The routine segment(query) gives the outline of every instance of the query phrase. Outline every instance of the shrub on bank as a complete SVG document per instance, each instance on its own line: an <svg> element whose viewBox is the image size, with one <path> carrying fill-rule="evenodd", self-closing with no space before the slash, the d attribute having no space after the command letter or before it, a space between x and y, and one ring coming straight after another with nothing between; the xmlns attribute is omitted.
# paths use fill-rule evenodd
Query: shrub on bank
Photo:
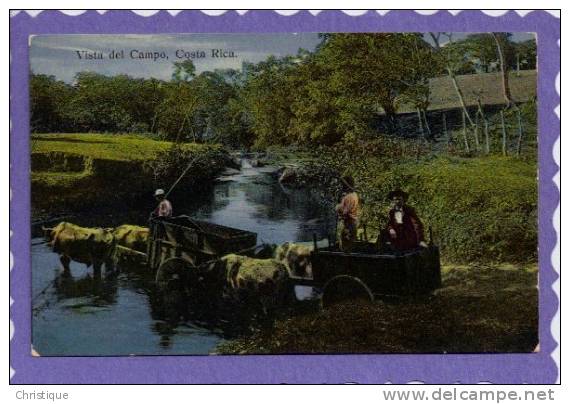
<svg viewBox="0 0 570 404"><path fill-rule="evenodd" d="M409 162L396 165L382 172L353 172L364 200L363 217L370 232L384 226L389 206L386 196L391 189L400 188L410 193L409 204L415 207L423 221L427 232L429 225L433 228L435 239L442 249L442 257L446 260L456 262L510 262L533 261L537 259L537 172L535 163L507 157L487 157L466 159L458 158L439 157L425 162Z"/></svg>
<svg viewBox="0 0 570 404"><path fill-rule="evenodd" d="M311 159L303 162L297 170L296 186L310 187L338 203L340 196L339 176L350 174L355 178L356 186L363 203L362 221L366 224L368 236L373 239L385 225L390 205L386 197L391 190L400 188L410 193L409 203L414 206L424 223L427 237L428 227L432 227L435 241L441 248L443 259L450 262L534 262L537 258L537 213L538 197L536 160L529 157L501 156L494 155L474 157L464 157L435 154L426 143L411 139L406 140L381 137L372 141L345 143L314 150Z"/></svg>
<svg viewBox="0 0 570 404"><path fill-rule="evenodd" d="M142 136L124 135L83 134L79 135L67 134L63 135L42 135L32 137L32 208L34 212L45 211L52 215L64 211L79 211L94 208L103 208L111 206L126 206L131 203L141 204L141 199L153 203L152 192L156 187L167 188L173 184L192 161L193 164L179 184L177 190L190 187L199 188L209 185L230 162L230 157L226 150L218 145L186 144L174 145L170 142L156 141Z"/></svg>

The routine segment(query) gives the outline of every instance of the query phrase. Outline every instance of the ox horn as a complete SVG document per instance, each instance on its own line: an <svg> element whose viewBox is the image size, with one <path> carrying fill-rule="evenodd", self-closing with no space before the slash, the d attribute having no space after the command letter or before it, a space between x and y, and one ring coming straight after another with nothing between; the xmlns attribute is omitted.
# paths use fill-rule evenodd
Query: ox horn
<svg viewBox="0 0 570 404"><path fill-rule="evenodd" d="M50 232L54 230L54 228L53 227L49 228L51 227L45 227L42 225L41 227L43 232Z"/></svg>

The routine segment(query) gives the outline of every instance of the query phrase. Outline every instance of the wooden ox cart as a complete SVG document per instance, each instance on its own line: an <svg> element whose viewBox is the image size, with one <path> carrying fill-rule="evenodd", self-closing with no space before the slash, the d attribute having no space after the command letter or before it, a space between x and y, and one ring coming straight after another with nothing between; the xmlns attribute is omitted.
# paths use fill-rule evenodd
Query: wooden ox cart
<svg viewBox="0 0 570 404"><path fill-rule="evenodd" d="M351 252L343 252L335 245L329 243L329 247L318 249L316 241L311 255L312 278L293 278L296 284L315 287L319 292L324 306L346 299L364 299L370 301L377 299L404 296L427 294L441 286L441 272L439 254L439 248L433 245L404 252L388 251L380 251L375 243L360 241L355 243Z"/></svg>
<svg viewBox="0 0 570 404"><path fill-rule="evenodd" d="M339 249L337 244L328 242L330 246L318 249L315 236L314 247L310 257L313 277L307 278L290 276L291 284L310 286L318 291L324 305L347 299L361 298L371 301L388 297L427 294L441 286L441 277L439 248L430 242L430 246L405 252L387 251L380 250L377 244L364 241L355 242L351 252L344 252ZM251 232L192 219L188 215L169 218L158 218L151 220L146 260L158 286L162 289L175 289L191 287L194 282L198 282L202 272L200 268L230 253L253 256L256 248L257 234Z"/></svg>
<svg viewBox="0 0 570 404"><path fill-rule="evenodd" d="M147 247L147 265L154 274L158 287L165 287L173 283L187 281L192 272L196 273L196 268L230 253L241 254L249 253L255 249L258 235L255 233L193 219L188 216L179 216L168 218L156 218L151 220L149 239Z"/></svg>

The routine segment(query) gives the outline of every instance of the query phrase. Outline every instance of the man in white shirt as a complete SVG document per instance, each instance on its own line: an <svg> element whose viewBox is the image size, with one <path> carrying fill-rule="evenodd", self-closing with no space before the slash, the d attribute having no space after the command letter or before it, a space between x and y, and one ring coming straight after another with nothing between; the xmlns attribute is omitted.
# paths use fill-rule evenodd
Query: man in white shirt
<svg viewBox="0 0 570 404"><path fill-rule="evenodd" d="M156 208L152 213L152 217L171 217L173 212L172 203L165 198L165 193L163 189L156 189L154 196L158 202L158 206Z"/></svg>

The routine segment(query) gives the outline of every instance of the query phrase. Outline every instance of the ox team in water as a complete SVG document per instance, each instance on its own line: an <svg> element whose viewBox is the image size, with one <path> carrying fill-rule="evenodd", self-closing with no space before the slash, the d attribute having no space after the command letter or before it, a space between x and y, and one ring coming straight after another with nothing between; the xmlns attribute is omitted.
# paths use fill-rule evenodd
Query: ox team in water
<svg viewBox="0 0 570 404"><path fill-rule="evenodd" d="M66 222L61 222L55 228L43 229L53 250L60 255L60 260L65 275L70 275L70 264L72 260L93 267L95 275L100 275L103 264L108 272L114 270L116 263L115 244L142 253L146 251L149 234L149 228L132 225L123 225L116 228L85 228ZM407 204L408 193L397 188L388 194L387 198L392 205L386 221L386 228L380 229L377 240L379 250L397 252L403 252L428 247L424 237L423 224L413 208ZM343 195L340 202L335 209L341 224L338 240L340 250L347 253L351 252L357 239L361 201L355 187L354 179L350 176L344 176L340 179L343 186ZM287 242L275 249L274 257L284 264L292 276L311 277L310 247ZM150 219L173 218L173 207L164 190L160 188L153 193L158 205L150 214Z"/></svg>

